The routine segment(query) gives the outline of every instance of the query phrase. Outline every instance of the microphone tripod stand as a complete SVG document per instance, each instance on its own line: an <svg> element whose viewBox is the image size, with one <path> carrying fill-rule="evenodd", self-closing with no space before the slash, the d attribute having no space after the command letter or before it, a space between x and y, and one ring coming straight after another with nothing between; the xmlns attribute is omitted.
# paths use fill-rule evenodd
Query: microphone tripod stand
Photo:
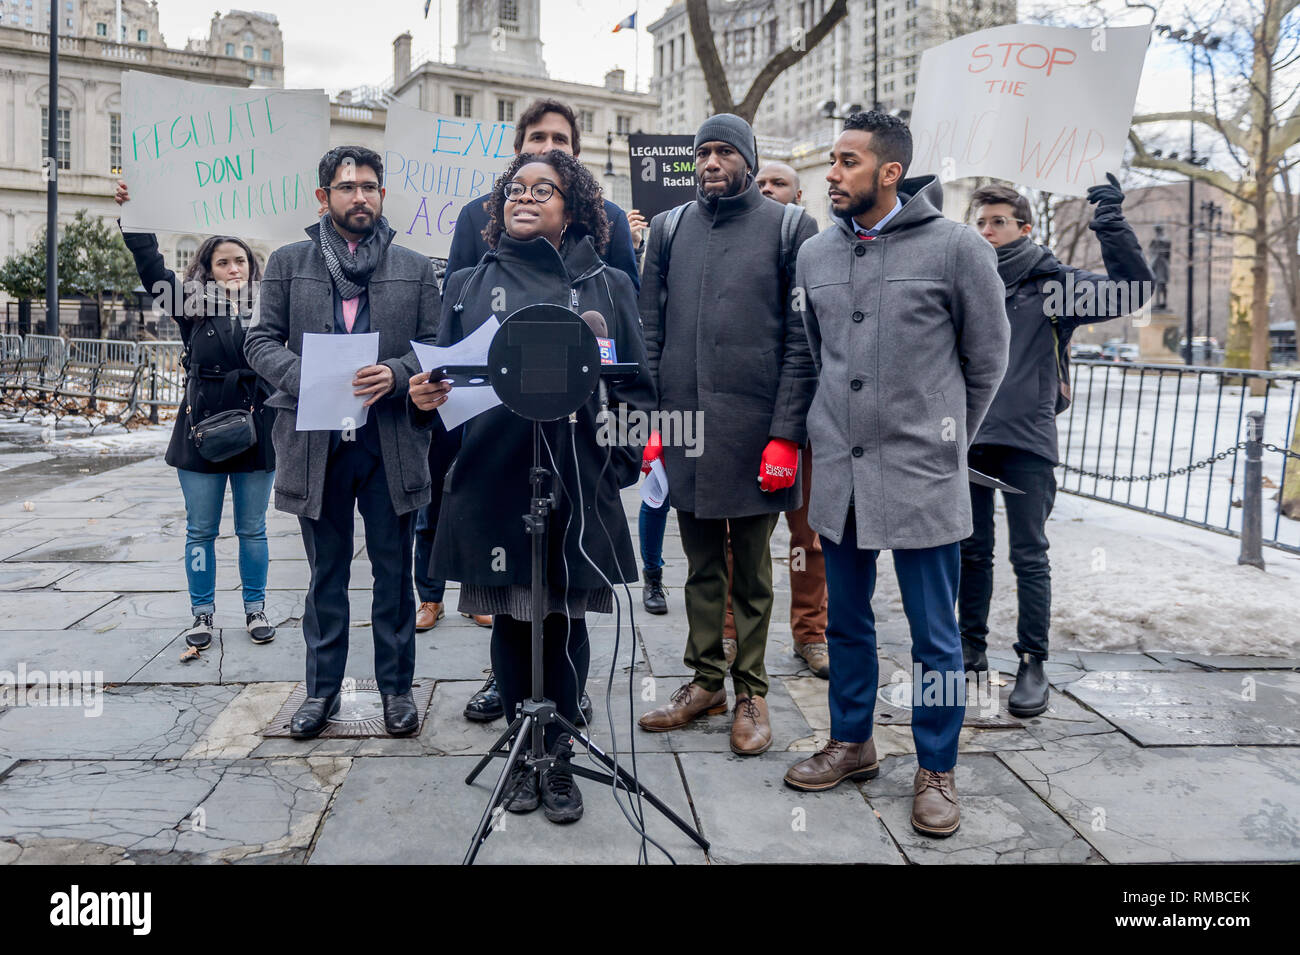
<svg viewBox="0 0 1300 955"><path fill-rule="evenodd" d="M541 423L534 419L532 464L530 475L532 494L529 514L523 515L526 531L531 539L531 697L523 701L515 718L465 779L470 785L494 757L505 757L505 765L493 790L463 861L467 865L472 864L504 809L503 804L512 772L518 765L539 774L554 765L555 759L546 752L544 738L546 726L556 723L610 772L602 772L585 766L571 765L573 774L611 786L616 784L627 793L640 796L707 852L709 844L701 834L593 743L585 733L557 711L555 703L543 695L543 622L546 611L546 543L549 518L554 501L547 487L553 475L541 463Z"/></svg>

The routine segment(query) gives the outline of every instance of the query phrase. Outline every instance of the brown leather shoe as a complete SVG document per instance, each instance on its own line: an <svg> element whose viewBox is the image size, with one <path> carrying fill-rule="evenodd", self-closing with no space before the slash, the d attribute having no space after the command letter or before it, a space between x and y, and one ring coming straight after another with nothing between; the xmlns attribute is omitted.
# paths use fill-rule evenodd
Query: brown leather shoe
<svg viewBox="0 0 1300 955"><path fill-rule="evenodd" d="M764 753L772 745L772 735L769 721L767 704L764 698L746 696L738 698L734 709L733 722L730 740L731 749L735 754L750 756Z"/></svg>
<svg viewBox="0 0 1300 955"><path fill-rule="evenodd" d="M914 780L914 798L911 816L911 822L915 830L925 835L942 838L951 835L960 825L960 812L955 783L955 770L940 773L918 767Z"/></svg>
<svg viewBox="0 0 1300 955"><path fill-rule="evenodd" d="M723 644L724 656L727 667L730 668L736 657L738 649L738 644L736 639L723 637Z"/></svg>
<svg viewBox="0 0 1300 955"><path fill-rule="evenodd" d="M828 647L825 642L814 642L812 643L796 643L794 647L794 654L805 662L814 675L822 679L829 679L829 658Z"/></svg>
<svg viewBox="0 0 1300 955"><path fill-rule="evenodd" d="M471 619L477 625L481 627L488 628L492 627L492 621L493 619L491 615L462 613L461 616Z"/></svg>
<svg viewBox="0 0 1300 955"><path fill-rule="evenodd" d="M417 613L415 626L416 632L423 632L435 627L438 621L445 616L444 604L440 602L421 602Z"/></svg>
<svg viewBox="0 0 1300 955"><path fill-rule="evenodd" d="M673 693L668 704L650 711L639 718L638 724L642 729L652 732L664 732L685 726L701 715L715 715L725 712L727 708L725 688L712 693L697 684L691 683L681 687Z"/></svg>
<svg viewBox="0 0 1300 955"><path fill-rule="evenodd" d="M821 751L791 766L783 779L789 787L803 791L821 791L833 788L846 779L861 780L872 779L879 775L879 767L874 740L858 743L843 742L831 739Z"/></svg>

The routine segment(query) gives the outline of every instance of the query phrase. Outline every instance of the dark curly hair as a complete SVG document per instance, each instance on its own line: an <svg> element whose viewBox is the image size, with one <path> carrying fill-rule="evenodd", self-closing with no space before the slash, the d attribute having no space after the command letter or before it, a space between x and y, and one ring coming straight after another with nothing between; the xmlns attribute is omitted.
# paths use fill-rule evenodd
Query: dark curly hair
<svg viewBox="0 0 1300 955"><path fill-rule="evenodd" d="M524 165L535 162L545 163L557 172L566 210L572 218L568 228L569 235L586 235L591 238L599 254L604 255L609 242L610 225L604 209L603 196L598 182L581 162L567 153L557 150L553 150L540 154L519 154L494 184L494 191L485 203L489 213L489 220L481 235L492 249L496 248L504 228L504 185L513 179Z"/></svg>

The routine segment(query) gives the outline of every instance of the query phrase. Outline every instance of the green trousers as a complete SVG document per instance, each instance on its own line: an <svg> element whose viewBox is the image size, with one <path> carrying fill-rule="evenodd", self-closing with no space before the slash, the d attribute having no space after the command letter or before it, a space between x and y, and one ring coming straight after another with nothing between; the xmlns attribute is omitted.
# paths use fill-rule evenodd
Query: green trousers
<svg viewBox="0 0 1300 955"><path fill-rule="evenodd" d="M730 670L735 694L764 697L768 690L768 678L764 662L769 624L774 603L772 564L769 549L770 538L780 515L774 514L728 519L697 519L692 512L677 510L682 545L689 563L684 593L689 632L683 662L695 672L693 682L710 691L723 690L727 671L722 641L726 615L728 578L726 552L728 526L734 560L731 594L738 652Z"/></svg>

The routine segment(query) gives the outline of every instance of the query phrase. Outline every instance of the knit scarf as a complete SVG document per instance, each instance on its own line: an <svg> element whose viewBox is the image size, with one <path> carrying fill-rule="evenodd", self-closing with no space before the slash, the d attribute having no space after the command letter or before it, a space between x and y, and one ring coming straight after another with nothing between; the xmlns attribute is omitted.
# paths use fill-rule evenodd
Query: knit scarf
<svg viewBox="0 0 1300 955"><path fill-rule="evenodd" d="M350 251L346 240L337 232L328 211L320 217L320 248L334 285L343 300L357 298L366 289L369 279L395 235L395 232L381 215L373 230L358 242L355 254Z"/></svg>
<svg viewBox="0 0 1300 955"><path fill-rule="evenodd" d="M1027 235L1016 240L996 248L998 272L1004 283L1007 297L1011 294L1028 275L1044 254L1045 250L1032 242Z"/></svg>

